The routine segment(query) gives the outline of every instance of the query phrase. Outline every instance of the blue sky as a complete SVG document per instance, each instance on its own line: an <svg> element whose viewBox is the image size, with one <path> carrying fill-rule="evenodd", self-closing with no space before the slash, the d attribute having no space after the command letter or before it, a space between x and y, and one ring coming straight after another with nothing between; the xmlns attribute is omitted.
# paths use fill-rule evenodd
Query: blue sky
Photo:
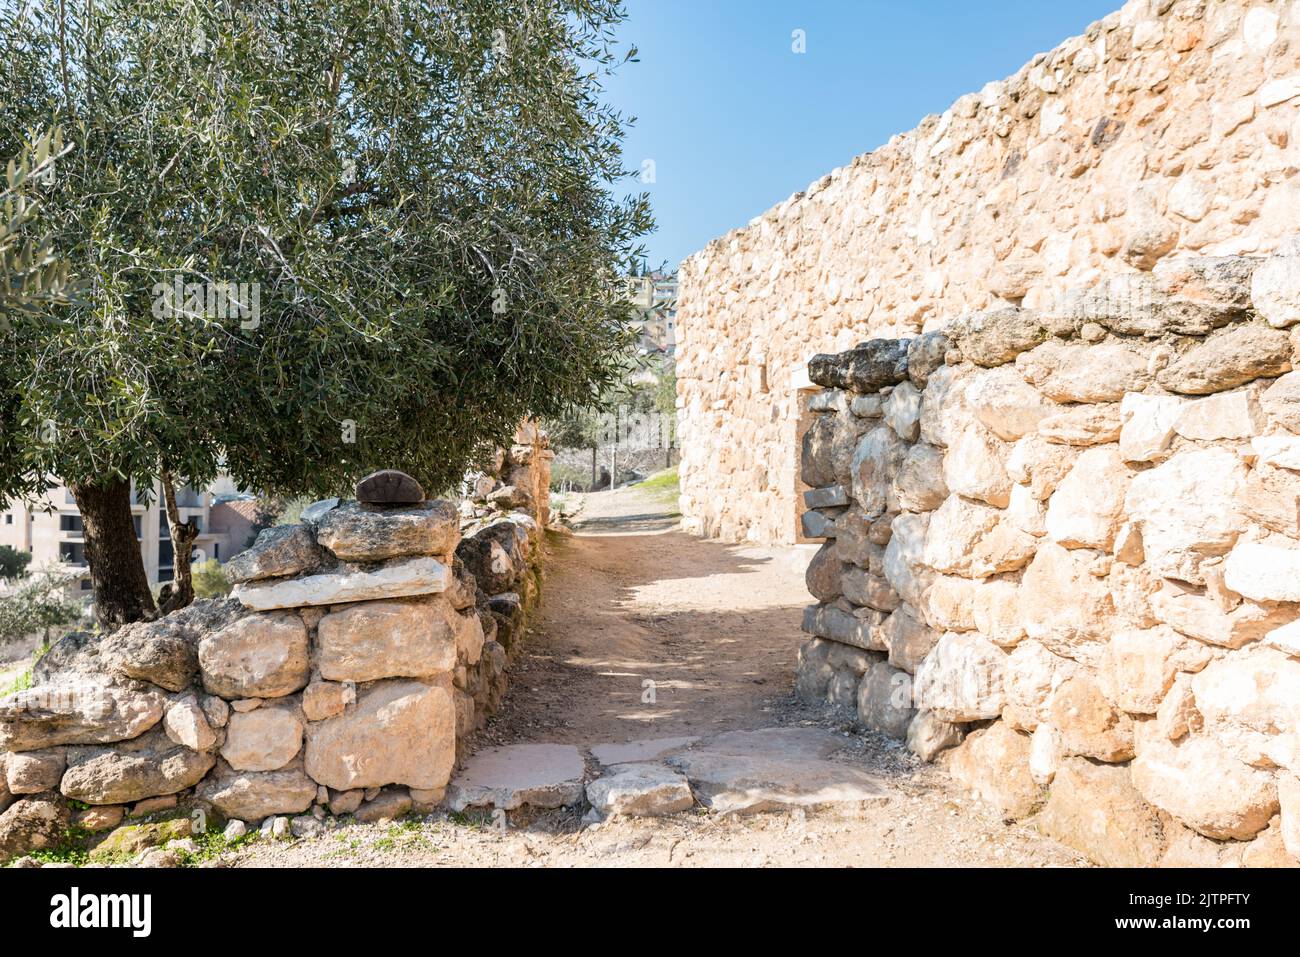
<svg viewBox="0 0 1300 957"><path fill-rule="evenodd" d="M640 62L624 64L606 83L608 101L637 120L624 145L627 165L637 169L652 159L655 182L636 187L649 191L659 228L646 241L650 266L666 260L670 267L717 236L746 222L822 175L916 125L926 114L942 112L959 96L1015 72L1037 52L1049 50L1123 4L1119 0L711 0L628 0L629 17L622 36L638 45ZM792 53L792 30L804 30L807 52Z"/></svg>

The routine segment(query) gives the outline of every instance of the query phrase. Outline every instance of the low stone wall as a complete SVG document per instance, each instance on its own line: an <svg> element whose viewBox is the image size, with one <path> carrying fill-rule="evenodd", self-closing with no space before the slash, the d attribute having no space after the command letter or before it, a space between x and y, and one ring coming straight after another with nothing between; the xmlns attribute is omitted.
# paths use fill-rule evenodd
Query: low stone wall
<svg viewBox="0 0 1300 957"><path fill-rule="evenodd" d="M808 486L804 531L827 539L807 570L808 587L819 603L807 609L797 679L801 697L853 711L863 726L905 739L918 756L943 760L954 776L1005 812L1109 865L1295 864L1300 862L1300 375L1300 242L1291 241L1278 256L1178 260L1149 277L1117 281L1037 311L1011 307L970 314L917 338L876 340L810 362L815 420L803 438L801 471Z"/></svg>
<svg viewBox="0 0 1300 957"><path fill-rule="evenodd" d="M159 621L130 625L105 637L74 633L56 644L33 669L33 687L0 700L0 861L63 843L72 824L91 831L110 830L128 818L178 807L199 811L207 828L224 819L251 822L294 814L293 833L310 833L346 813L365 821L430 808L442 801L461 743L501 703L508 661L539 591L547 485L545 434L523 428L514 447L499 457L526 496L469 508L474 514L463 529L458 505L440 500L393 506L327 500L306 508L302 524L270 528L224 567L235 587L229 599L200 601Z"/></svg>

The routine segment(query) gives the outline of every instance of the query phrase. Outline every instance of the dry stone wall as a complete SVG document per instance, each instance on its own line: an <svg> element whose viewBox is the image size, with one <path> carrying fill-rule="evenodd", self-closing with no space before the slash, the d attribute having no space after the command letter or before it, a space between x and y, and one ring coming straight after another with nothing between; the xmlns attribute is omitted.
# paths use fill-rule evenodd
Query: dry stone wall
<svg viewBox="0 0 1300 957"><path fill-rule="evenodd" d="M1031 62L1013 76L958 99L949 109L834 172L683 262L680 273L677 366L682 508L687 529L726 540L793 542L797 526L797 449L804 371L812 354L845 349L869 337L901 338L936 329L956 315L1006 304L1042 310L1114 276L1177 282L1178 260L1193 256L1256 255L1275 250L1300 217L1300 4L1291 0L1133 0L1118 11Z"/></svg>
<svg viewBox="0 0 1300 957"><path fill-rule="evenodd" d="M500 476L477 475L478 501L383 505L330 499L307 507L301 524L273 527L224 567L235 586L229 599L203 600L155 622L133 624L106 636L75 633L58 642L35 666L32 687L0 699L0 861L61 844L73 823L88 831L106 831L153 812L202 809L207 827L224 820L276 822L300 835L315 833L346 813L369 821L442 802L461 745L500 703L512 650L516 649L527 612L539 596L550 453L544 432L525 424L492 464ZM129 829L99 845L110 852L134 849Z"/></svg>
<svg viewBox="0 0 1300 957"><path fill-rule="evenodd" d="M1054 309L1003 308L963 315L942 332L869 342L810 362L815 419L801 446L801 475L810 487L805 523L827 538L807 569L808 588L819 602L806 610L797 681L802 698L853 712L862 726L899 738L925 760L942 759L956 778L1002 810L1110 865L1298 864L1300 852L1300 239L1268 257L1191 258L1139 288L1109 282Z"/></svg>

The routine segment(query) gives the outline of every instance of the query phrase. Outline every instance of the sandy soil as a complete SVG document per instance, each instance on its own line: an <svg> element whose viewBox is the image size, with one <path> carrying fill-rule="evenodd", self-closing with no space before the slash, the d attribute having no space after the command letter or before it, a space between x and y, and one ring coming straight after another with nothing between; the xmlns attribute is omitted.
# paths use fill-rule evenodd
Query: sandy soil
<svg viewBox="0 0 1300 957"><path fill-rule="evenodd" d="M434 815L423 821L349 826L312 840L278 844L259 842L224 862L247 866L1077 866L1085 863L1077 853L1000 816L958 789L940 769L922 764L895 742L801 707L791 695L801 607L808 602L802 574L810 553L806 548L755 548L700 541L681 533L665 500L627 489L588 496L572 536L555 535L541 611L513 668L505 705L473 743L559 742L581 745L784 725L821 725L844 734L843 760L880 775L894 792L888 803L847 810L792 810L741 816L713 816L701 811L655 819L616 819L584 827L580 810L510 814L506 822L475 815Z"/></svg>

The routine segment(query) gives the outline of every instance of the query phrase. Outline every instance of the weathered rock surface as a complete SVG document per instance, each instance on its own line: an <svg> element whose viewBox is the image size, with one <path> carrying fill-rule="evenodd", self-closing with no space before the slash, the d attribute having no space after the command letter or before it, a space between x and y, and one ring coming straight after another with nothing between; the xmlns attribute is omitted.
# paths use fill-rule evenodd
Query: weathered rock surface
<svg viewBox="0 0 1300 957"><path fill-rule="evenodd" d="M1167 847L1160 814L1141 798L1125 767L1096 764L1080 758L1066 758L1056 770L1046 803L1033 820L1040 832L1082 852L1101 865L1111 867L1150 867L1156 864Z"/></svg>
<svg viewBox="0 0 1300 957"><path fill-rule="evenodd" d="M1030 736L1015 731L1006 722L998 721L986 728L970 733L961 745L946 753L946 766L953 777L986 801L1011 818L1021 818L1030 815L1042 803L1043 791L1033 780L1029 771Z"/></svg>
<svg viewBox="0 0 1300 957"><path fill-rule="evenodd" d="M196 752L170 742L160 729L141 738L111 746L77 746L68 748L67 769L61 782L61 791L65 796L91 804L123 804L157 796L174 794L198 783L212 767L216 760L213 754Z"/></svg>
<svg viewBox="0 0 1300 957"><path fill-rule="evenodd" d="M299 575L314 571L322 565L324 557L317 545L310 524L277 526L263 529L252 546L229 559L223 566L227 579L233 584L264 579Z"/></svg>
<svg viewBox="0 0 1300 957"><path fill-rule="evenodd" d="M0 750L29 751L64 744L104 743L134 738L158 723L164 714L165 695L147 685L100 676L77 677L70 676L55 683L17 692L0 700Z"/></svg>
<svg viewBox="0 0 1300 957"><path fill-rule="evenodd" d="M526 805L537 808L554 808L576 804L582 799L585 768L581 753L571 745L541 744L525 744L482 749L473 755L448 786L446 801L451 810L489 806L509 811Z"/></svg>
<svg viewBox="0 0 1300 957"><path fill-rule="evenodd" d="M66 803L59 794L43 794L22 799L16 802L0 815L0 864L24 854L56 847L62 840L71 815Z"/></svg>
<svg viewBox="0 0 1300 957"><path fill-rule="evenodd" d="M227 730L225 742L221 749L222 758L236 771L272 771L283 767L296 757L302 746L304 726L294 709L282 707L263 707L251 712L232 715Z"/></svg>
<svg viewBox="0 0 1300 957"><path fill-rule="evenodd" d="M236 772L223 762L219 762L217 770L200 784L196 791L196 797L209 802L224 817L254 822L278 814L298 814L308 809L317 796L317 783L307 776L297 763L283 769L266 772Z"/></svg>
<svg viewBox="0 0 1300 957"><path fill-rule="evenodd" d="M861 344L849 351L833 355L821 354L815 356L808 362L809 376L813 382L828 388L851 389L858 392L870 393L902 381L907 375L907 342L898 340L876 339Z"/></svg>
<svg viewBox="0 0 1300 957"><path fill-rule="evenodd" d="M199 655L205 691L226 698L264 698L288 695L305 687L310 677L308 634L302 617L295 612L280 611L247 616L203 639L199 645Z"/></svg>
<svg viewBox="0 0 1300 957"><path fill-rule="evenodd" d="M437 788L446 785L454 760L455 711L450 690L440 684L428 685L412 680L381 681L358 695L357 704L344 714L308 725L304 767L315 781L337 790L400 784L423 789Z"/></svg>
<svg viewBox="0 0 1300 957"><path fill-rule="evenodd" d="M1258 378L1279 376L1291 370L1291 349L1289 337L1282 331L1251 323L1228 329L1192 346L1156 376L1160 385L1172 392L1201 395L1230 389Z"/></svg>
<svg viewBox="0 0 1300 957"><path fill-rule="evenodd" d="M233 588L232 595L248 608L260 611L403 597L443 592L449 584L450 574L445 564L428 556L393 560L373 566L357 567L344 566L335 571L315 574L299 578L248 582Z"/></svg>
<svg viewBox="0 0 1300 957"><path fill-rule="evenodd" d="M366 681L391 677L420 677L449 671L456 665L458 617L444 599L387 601L354 603L324 615L317 627L317 666L322 677L334 681Z"/></svg>
<svg viewBox="0 0 1300 957"><path fill-rule="evenodd" d="M943 635L934 648L917 669L914 683L916 707L929 711L942 720L955 722L979 720L996 717L1001 713L1004 702L1003 680L1007 654L976 632L951 632Z"/></svg>
<svg viewBox="0 0 1300 957"><path fill-rule="evenodd" d="M592 782L586 786L587 799L595 809L603 815L656 816L688 810L694 805L694 798L685 776L662 765L643 763L621 764L615 772Z"/></svg>
<svg viewBox="0 0 1300 957"><path fill-rule="evenodd" d="M322 517L316 529L316 542L344 561L380 561L411 556L446 556L454 551L460 539L458 512L453 504L443 500L432 500L404 507L388 507L356 502L342 504Z"/></svg>

